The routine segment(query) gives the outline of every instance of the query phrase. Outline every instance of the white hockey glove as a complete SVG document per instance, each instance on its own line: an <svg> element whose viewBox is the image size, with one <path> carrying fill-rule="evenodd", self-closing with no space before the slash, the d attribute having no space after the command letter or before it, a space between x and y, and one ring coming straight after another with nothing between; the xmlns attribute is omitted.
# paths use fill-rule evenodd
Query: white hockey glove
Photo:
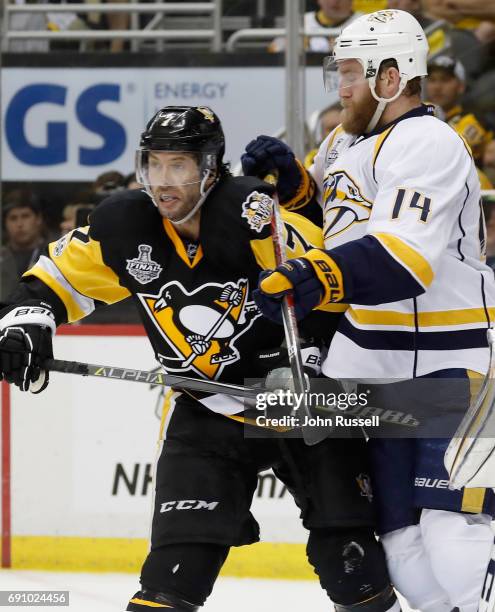
<svg viewBox="0 0 495 612"><path fill-rule="evenodd" d="M288 389L293 391L293 381L291 368L289 366L289 361L286 347L279 347L274 349L262 351L257 354L257 360L259 365L266 373L265 385L268 390ZM301 345L301 354L305 375L309 378L315 378L319 376L321 369L321 353L319 347L311 343Z"/></svg>
<svg viewBox="0 0 495 612"><path fill-rule="evenodd" d="M49 373L41 368L46 359L53 357L52 338L56 329L55 318L50 306L44 302L33 300L21 305L8 307L0 313L0 379L4 379L8 382L15 385L22 391L30 391L34 393L38 393L45 389L49 381Z"/></svg>

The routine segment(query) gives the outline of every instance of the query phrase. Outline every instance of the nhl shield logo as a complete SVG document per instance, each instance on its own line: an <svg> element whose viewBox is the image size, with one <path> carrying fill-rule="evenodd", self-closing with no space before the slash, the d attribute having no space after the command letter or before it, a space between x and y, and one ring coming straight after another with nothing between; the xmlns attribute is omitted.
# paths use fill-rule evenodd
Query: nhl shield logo
<svg viewBox="0 0 495 612"><path fill-rule="evenodd" d="M134 277L140 284L146 284L158 278L162 271L162 267L151 259L151 255L152 247L148 245L142 244L138 246L139 253L137 258L128 259L126 268L130 275Z"/></svg>

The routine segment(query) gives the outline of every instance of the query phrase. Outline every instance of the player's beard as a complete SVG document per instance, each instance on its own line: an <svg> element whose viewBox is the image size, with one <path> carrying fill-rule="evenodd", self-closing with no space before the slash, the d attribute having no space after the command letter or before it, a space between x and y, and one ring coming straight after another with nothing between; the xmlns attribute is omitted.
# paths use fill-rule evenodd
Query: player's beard
<svg viewBox="0 0 495 612"><path fill-rule="evenodd" d="M342 125L346 133L357 135L365 133L367 127L372 119L378 105L378 103L372 95L368 87L361 99L348 99L342 102L345 104L342 113Z"/></svg>

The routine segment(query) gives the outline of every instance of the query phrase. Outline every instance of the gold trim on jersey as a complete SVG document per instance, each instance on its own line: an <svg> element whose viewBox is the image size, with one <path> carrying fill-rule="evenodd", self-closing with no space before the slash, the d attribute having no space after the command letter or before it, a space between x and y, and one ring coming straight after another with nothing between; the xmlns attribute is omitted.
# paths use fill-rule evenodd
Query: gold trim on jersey
<svg viewBox="0 0 495 612"><path fill-rule="evenodd" d="M486 313L484 308L469 308L464 309L441 311L421 312L417 313L417 322L420 327L436 326L440 327L479 323L487 324ZM350 317L359 324L366 325L391 325L411 327L416 327L415 314L396 311L386 310L375 310L351 307L347 311ZM491 320L495 315L495 308L494 307L487 309Z"/></svg>
<svg viewBox="0 0 495 612"><path fill-rule="evenodd" d="M172 398L175 392L175 389L168 389L165 394L162 406L162 413L160 422L159 441L163 440L163 436L165 432L165 425L166 421L171 409L172 405Z"/></svg>
<svg viewBox="0 0 495 612"><path fill-rule="evenodd" d="M283 237L286 248L286 254L287 258L294 258L302 256L306 251L312 248L323 248L323 238L321 229L313 223L299 214L290 212L282 207L281 212L283 223ZM273 243L271 236L261 239L255 239L250 241L251 249L257 262L261 269L272 269L276 267L275 257Z"/></svg>
<svg viewBox="0 0 495 612"><path fill-rule="evenodd" d="M48 249L50 258L42 256L36 265L25 273L24 276L36 276L51 288L63 302L66 308L69 322L75 321L90 313L95 308L87 303L88 299L95 300L108 304L112 304L130 296L129 290L119 284L119 279L113 270L104 263L100 243L92 239L88 234L89 227L76 229L79 234L84 234L88 236L87 241L80 240L74 231L58 241L49 244Z"/></svg>
<svg viewBox="0 0 495 612"><path fill-rule="evenodd" d="M434 274L430 264L421 254L398 237L388 233L379 232L371 234L382 244L390 254L410 271L420 282L425 288L429 286L433 280Z"/></svg>
<svg viewBox="0 0 495 612"><path fill-rule="evenodd" d="M484 488L464 488L463 491L461 511L464 512L474 513L478 513L482 512L486 489Z"/></svg>
<svg viewBox="0 0 495 612"><path fill-rule="evenodd" d="M328 142L326 151L327 155L329 151L334 142L337 135L343 133L344 133L344 129L342 125L340 123L334 130Z"/></svg>
<svg viewBox="0 0 495 612"><path fill-rule="evenodd" d="M63 303L66 309L68 321L71 322L79 320L91 313L94 309L94 302L92 308L81 308L76 297L77 292L72 289L67 288L68 283L62 283L58 282L54 275L47 271L42 257L33 268L24 273L23 277L30 276L34 276L40 280L54 292ZM55 267L52 261L45 257L44 259L48 261Z"/></svg>
<svg viewBox="0 0 495 612"><path fill-rule="evenodd" d="M374 152L372 164L373 177L375 178L375 167L377 159L386 140L390 134L397 124L394 124L383 132L378 136L374 146Z"/></svg>
<svg viewBox="0 0 495 612"><path fill-rule="evenodd" d="M191 262L187 254L185 246L173 225L168 219L163 218L163 226L167 235L173 244L177 254L184 262L191 269L195 267L203 257L203 250L200 244L193 260Z"/></svg>

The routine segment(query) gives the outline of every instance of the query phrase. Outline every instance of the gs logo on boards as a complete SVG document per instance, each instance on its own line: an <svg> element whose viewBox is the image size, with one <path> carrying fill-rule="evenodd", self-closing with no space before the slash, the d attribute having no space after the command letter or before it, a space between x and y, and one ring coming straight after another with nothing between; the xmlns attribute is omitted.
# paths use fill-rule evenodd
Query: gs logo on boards
<svg viewBox="0 0 495 612"><path fill-rule="evenodd" d="M85 89L78 95L73 108L67 108L68 88L62 85L50 83L34 83L19 89L11 99L5 113L5 133L6 141L13 155L21 162L28 165L49 167L67 162L69 157L69 116L74 113L75 119L81 127L96 135L102 144L93 148L82 146L77 147L77 163L82 166L98 166L110 163L119 158L126 149L127 139L125 128L115 118L103 113L98 106L103 102L120 102L121 94L121 86L117 84L101 83L93 85ZM47 121L42 127L44 142L40 144L27 129L27 113L37 113L35 127L39 121L43 121L43 114L35 108L40 105L54 105L66 113L61 112L61 120Z"/></svg>

